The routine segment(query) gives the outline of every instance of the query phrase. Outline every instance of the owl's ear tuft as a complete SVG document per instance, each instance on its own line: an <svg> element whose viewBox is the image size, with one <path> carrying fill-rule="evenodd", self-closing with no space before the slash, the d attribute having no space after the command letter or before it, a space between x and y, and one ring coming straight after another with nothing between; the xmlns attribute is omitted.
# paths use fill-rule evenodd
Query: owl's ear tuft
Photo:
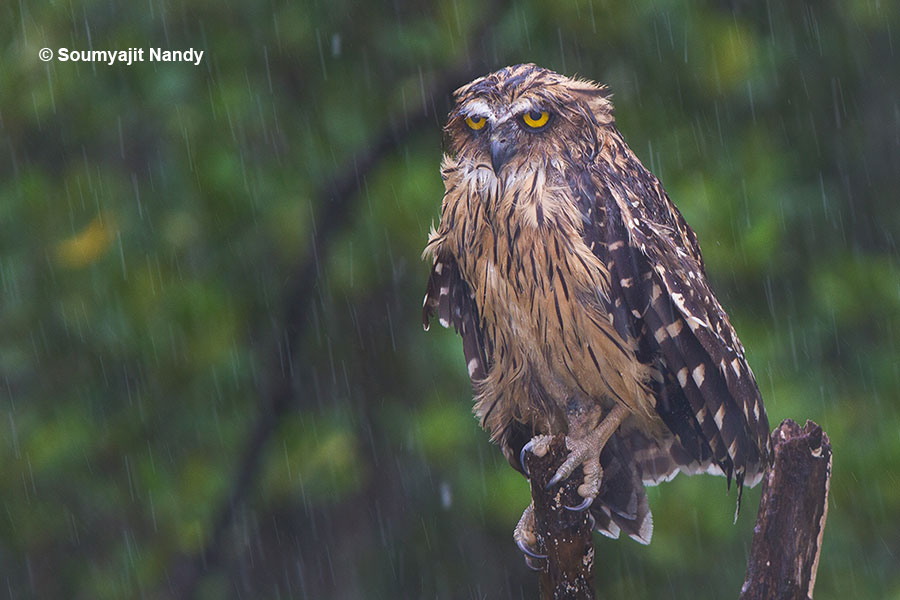
<svg viewBox="0 0 900 600"><path fill-rule="evenodd" d="M458 101L459 100L468 94L472 87L479 83L485 79L485 77L480 77L456 89L452 94L454 99Z"/></svg>
<svg viewBox="0 0 900 600"><path fill-rule="evenodd" d="M590 110L599 124L604 125L614 122L614 107L611 99L613 94L606 85L597 84L588 80L574 79L567 88L576 98L588 105Z"/></svg>

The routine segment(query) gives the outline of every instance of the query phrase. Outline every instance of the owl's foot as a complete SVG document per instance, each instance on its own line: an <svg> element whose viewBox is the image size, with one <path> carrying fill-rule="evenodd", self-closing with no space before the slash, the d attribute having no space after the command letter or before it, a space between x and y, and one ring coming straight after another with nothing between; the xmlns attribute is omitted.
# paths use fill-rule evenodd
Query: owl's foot
<svg viewBox="0 0 900 600"><path fill-rule="evenodd" d="M582 419L574 423L570 423L570 431L565 440L569 455L545 487L549 488L568 478L578 466L582 466L584 474L584 481L577 489L579 495L585 499L579 506L566 508L576 511L586 510L598 494L603 472L600 463L600 455L608 440L629 413L627 408L617 404L598 424L592 425L590 419Z"/></svg>
<svg viewBox="0 0 900 600"><path fill-rule="evenodd" d="M517 546L525 556L526 563L532 570L540 570L540 566L538 562L548 557L537 552L538 544L535 528L533 509L533 502L524 511L514 531L514 540Z"/></svg>

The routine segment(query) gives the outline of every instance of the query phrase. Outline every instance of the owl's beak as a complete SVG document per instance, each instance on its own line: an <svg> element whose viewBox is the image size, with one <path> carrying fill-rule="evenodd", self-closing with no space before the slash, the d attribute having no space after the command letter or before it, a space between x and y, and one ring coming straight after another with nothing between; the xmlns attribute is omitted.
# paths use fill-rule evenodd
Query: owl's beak
<svg viewBox="0 0 900 600"><path fill-rule="evenodd" d="M492 136L490 148L492 166L495 174L499 174L501 168L506 163L513 153L514 147L508 136Z"/></svg>

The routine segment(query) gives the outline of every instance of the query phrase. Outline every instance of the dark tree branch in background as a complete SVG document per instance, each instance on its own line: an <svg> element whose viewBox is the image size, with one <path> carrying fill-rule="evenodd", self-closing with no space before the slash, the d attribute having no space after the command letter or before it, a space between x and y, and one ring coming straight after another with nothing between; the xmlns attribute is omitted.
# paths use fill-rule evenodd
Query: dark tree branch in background
<svg viewBox="0 0 900 600"><path fill-rule="evenodd" d="M774 463L763 479L762 494L745 582L740 596L740 600L804 600L812 598L828 507L828 495L832 461L830 441L820 426L810 421L802 428L793 420L787 419L773 433Z"/></svg>
<svg viewBox="0 0 900 600"><path fill-rule="evenodd" d="M594 592L592 583L594 554L591 518L587 510L578 512L567 510L565 506L578 506L583 500L576 491L583 479L583 472L580 466L561 484L546 489L547 482L551 479L568 454L563 436L555 436L546 455L541 458L526 452L525 459L526 467L531 475L530 479L534 506L535 525L540 551L547 556L540 580L541 600L593 600Z"/></svg>
<svg viewBox="0 0 900 600"><path fill-rule="evenodd" d="M389 126L368 146L355 155L341 173L322 188L315 205L318 212L312 231L309 247L301 264L288 272L292 275L282 301L282 321L275 331L283 331L283 335L269 352L265 361L268 370L260 385L260 401L258 414L243 450L226 498L218 509L203 549L195 555L176 557L168 572L169 582L158 591L159 597L193 598L202 574L220 563L227 530L255 484L266 445L282 419L295 404L298 396L289 364L295 360L293 353L298 347L319 281L319 267L324 261L330 241L349 222L353 204L366 177L385 159L397 152L413 135L431 127L439 127L441 116L435 113L435 99L449 97L453 90L475 77L482 65L470 57L482 55L481 48L505 6L498 4L485 11L483 23L471 38L473 44L463 52L460 63L436 75L433 85L422 94L422 103L388 120Z"/></svg>

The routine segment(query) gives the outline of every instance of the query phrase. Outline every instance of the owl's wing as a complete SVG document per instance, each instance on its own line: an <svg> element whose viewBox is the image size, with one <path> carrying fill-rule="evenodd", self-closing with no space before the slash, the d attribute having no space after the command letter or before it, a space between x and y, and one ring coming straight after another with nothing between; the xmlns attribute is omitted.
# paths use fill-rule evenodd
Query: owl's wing
<svg viewBox="0 0 900 600"><path fill-rule="evenodd" d="M477 394L479 382L485 379L492 366L492 350L482 331L473 291L462 276L456 260L449 253L436 254L428 281L423 306L423 327L427 332L432 317L437 314L439 322L445 328L453 327L462 338L464 356L469 376ZM534 434L527 427L511 419L497 437L497 442L511 466L524 473L520 460L520 450Z"/></svg>
<svg viewBox="0 0 900 600"><path fill-rule="evenodd" d="M475 383L484 379L490 367L482 333L479 326L477 309L472 291L469 286L463 279L455 259L449 255L443 254L435 257L427 285L423 306L423 326L426 331L430 328L430 319L436 312L441 326L448 328L452 325L462 338L464 355L470 379Z"/></svg>
<svg viewBox="0 0 900 600"><path fill-rule="evenodd" d="M608 264L613 287L611 313L619 333L625 331L639 341L643 357L657 365L663 377L656 387L657 411L675 435L678 443L695 461L685 465L682 457L669 461L669 468L690 472L721 470L730 480L733 475L740 487L745 481L752 486L761 478L769 443L768 422L757 385L729 319L709 287L696 238L655 178L632 155L623 173L603 161L575 183L586 219L584 238L598 256ZM655 454L648 448L647 461L663 465L662 457L674 449L659 447ZM659 480L671 475L663 469L650 478Z"/></svg>

